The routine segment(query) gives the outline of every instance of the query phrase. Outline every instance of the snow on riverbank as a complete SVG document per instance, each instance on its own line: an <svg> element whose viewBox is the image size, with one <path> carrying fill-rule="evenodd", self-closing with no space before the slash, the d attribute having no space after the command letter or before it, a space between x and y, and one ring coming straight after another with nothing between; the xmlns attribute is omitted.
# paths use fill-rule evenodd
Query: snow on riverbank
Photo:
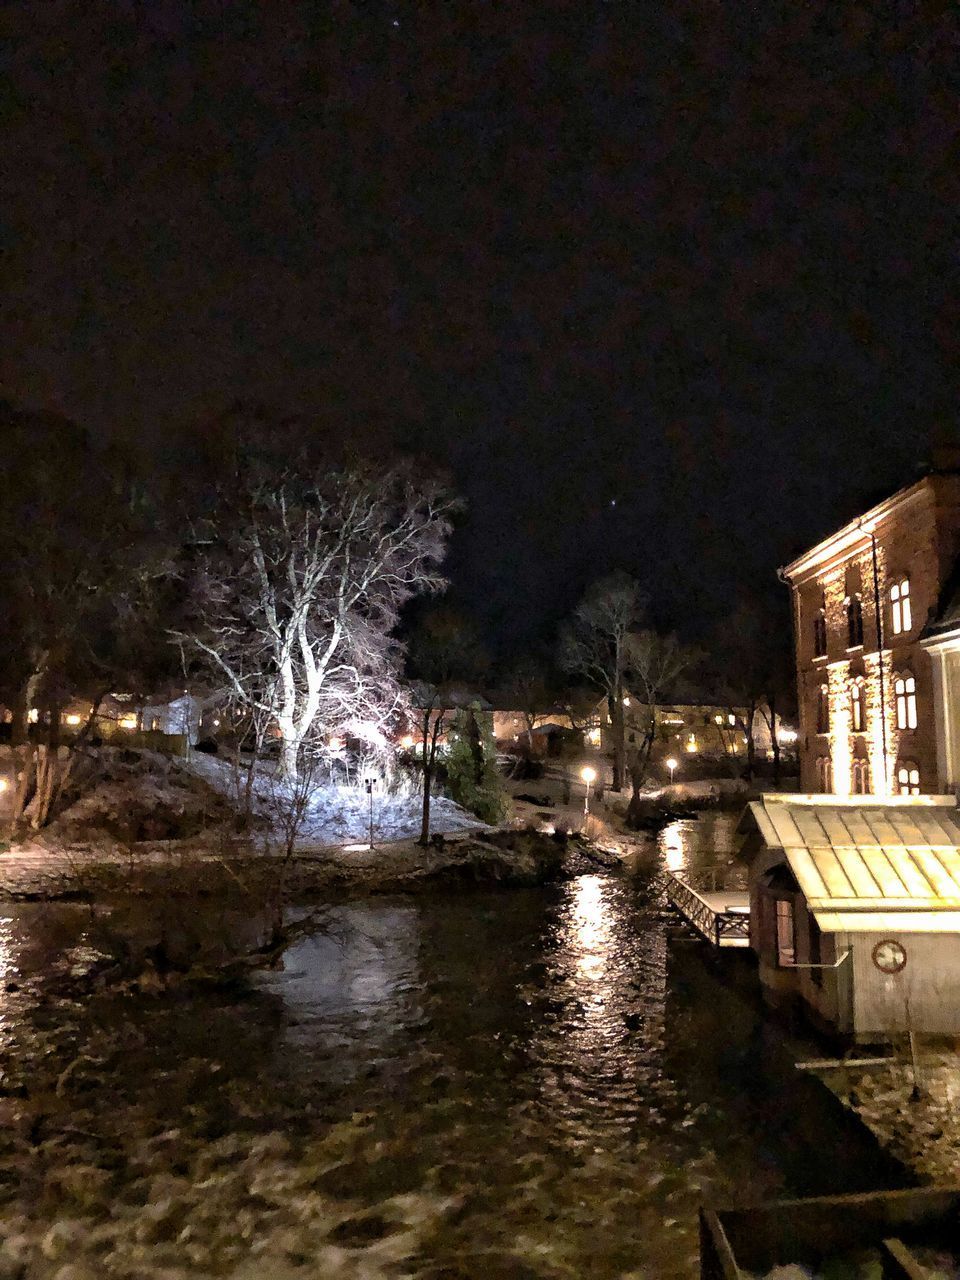
<svg viewBox="0 0 960 1280"><path fill-rule="evenodd" d="M370 804L368 794L360 787L330 785L319 788L311 798L298 839L298 845L335 845L369 841ZM387 842L416 838L420 832L422 796L411 789L398 795L375 791L373 799L374 840ZM446 797L434 797L431 803L431 832L444 834L484 830L486 826ZM215 756L195 752L187 766L220 795L232 798L237 794L237 784L231 764ZM282 786L265 767L254 780L254 808L257 815L269 823L275 818L278 806L283 800Z"/></svg>

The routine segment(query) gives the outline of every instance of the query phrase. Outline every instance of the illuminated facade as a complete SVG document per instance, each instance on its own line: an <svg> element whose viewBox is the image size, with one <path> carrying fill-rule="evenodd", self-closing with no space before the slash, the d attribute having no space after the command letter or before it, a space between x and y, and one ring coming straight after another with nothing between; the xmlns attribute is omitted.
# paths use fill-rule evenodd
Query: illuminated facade
<svg viewBox="0 0 960 1280"><path fill-rule="evenodd" d="M935 471L898 492L799 557L781 572L792 591L798 687L801 788L808 793L891 795L946 792L960 784L960 590L956 619L945 628L941 620L960 551L960 470L954 467Z"/></svg>

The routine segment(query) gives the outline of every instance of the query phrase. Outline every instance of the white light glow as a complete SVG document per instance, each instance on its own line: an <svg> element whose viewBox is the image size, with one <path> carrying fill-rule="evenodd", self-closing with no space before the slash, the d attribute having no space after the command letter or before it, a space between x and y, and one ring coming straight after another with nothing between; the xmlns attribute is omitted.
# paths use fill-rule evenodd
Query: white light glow
<svg viewBox="0 0 960 1280"><path fill-rule="evenodd" d="M78 726L81 722L81 716L77 714L68 714L65 718L65 723L70 726Z"/></svg>
<svg viewBox="0 0 960 1280"><path fill-rule="evenodd" d="M415 745L415 740L412 734L406 734L401 739L400 744L403 749L409 750Z"/></svg>
<svg viewBox="0 0 960 1280"><path fill-rule="evenodd" d="M120 719L119 723L120 727L126 730L135 730L137 727L137 716L125 716Z"/></svg>
<svg viewBox="0 0 960 1280"><path fill-rule="evenodd" d="M0 777L0 793L6 792L9 788L9 783L8 779Z"/></svg>
<svg viewBox="0 0 960 1280"><path fill-rule="evenodd" d="M573 905L574 927L578 946L577 967L585 977L595 979L601 976L605 968L609 952L610 930L603 895L601 878L596 876L581 876L576 883L576 895Z"/></svg>
<svg viewBox="0 0 960 1280"><path fill-rule="evenodd" d="M586 766L581 769L581 778L587 785L591 784L596 780L597 774L596 770L590 766Z"/></svg>

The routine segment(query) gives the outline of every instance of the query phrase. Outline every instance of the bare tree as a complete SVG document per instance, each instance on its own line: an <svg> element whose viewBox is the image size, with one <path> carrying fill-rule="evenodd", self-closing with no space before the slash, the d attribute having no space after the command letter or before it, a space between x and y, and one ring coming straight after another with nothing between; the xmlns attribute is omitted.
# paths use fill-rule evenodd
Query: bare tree
<svg viewBox="0 0 960 1280"><path fill-rule="evenodd" d="M290 780L297 776L302 754L316 739L338 734L381 739L399 701L398 667L400 652L393 635L402 604L415 594L444 586L438 567L444 553L454 503L438 482L416 476L409 465L399 464L382 471L361 463L305 467L300 460L286 467L248 465L242 458L236 482L223 494L199 552L194 584L195 623L175 633L186 655L198 656L233 704L274 715L280 738L282 774Z"/></svg>
<svg viewBox="0 0 960 1280"><path fill-rule="evenodd" d="M699 660L699 653L681 644L675 635L658 633L647 629L631 634L628 638L626 659L630 683L640 704L637 714L643 717L642 732L638 742L631 746L629 764L632 790L628 818L640 803L640 791L646 778L656 735L657 711L666 693L675 688L677 680Z"/></svg>
<svg viewBox="0 0 960 1280"><path fill-rule="evenodd" d="M624 700L629 659L629 636L639 627L644 605L644 597L637 581L625 574L615 574L594 584L577 607L571 620L560 634L559 663L564 670L585 677L607 700L613 738L613 791L622 791L625 772L625 737Z"/></svg>
<svg viewBox="0 0 960 1280"><path fill-rule="evenodd" d="M543 666L529 657L519 661L507 678L506 690L523 719L528 749L532 752L534 731L548 713L554 701L554 696L544 675Z"/></svg>
<svg viewBox="0 0 960 1280"><path fill-rule="evenodd" d="M439 742L447 727L447 717L463 700L463 682L474 679L484 667L486 660L472 630L463 617L449 609L435 609L421 619L410 641L408 659L411 693L421 737L422 807L420 844L425 847L430 839L431 801L436 772Z"/></svg>
<svg viewBox="0 0 960 1280"><path fill-rule="evenodd" d="M756 770L756 734L758 722L764 719L770 731L775 780L779 781L780 765L777 720L782 710L789 704L793 689L789 621L779 601L741 600L718 628L713 641L711 664L714 695L735 719L735 727L744 732L747 748L746 777L752 778Z"/></svg>
<svg viewBox="0 0 960 1280"><path fill-rule="evenodd" d="M157 585L169 579L172 557L165 533L164 506L136 473L131 458L117 450L96 448L83 429L55 415L26 413L0 402L0 489L4 496L0 517L0 542L3 548L3 619L0 623L0 691L13 712L12 740L19 748L20 776L15 798L15 818L40 828L52 817L76 763L77 742L61 749L61 707L67 698L85 694L96 707L107 691L153 675L175 655L159 651L153 639L158 630L156 607L163 596Z"/></svg>

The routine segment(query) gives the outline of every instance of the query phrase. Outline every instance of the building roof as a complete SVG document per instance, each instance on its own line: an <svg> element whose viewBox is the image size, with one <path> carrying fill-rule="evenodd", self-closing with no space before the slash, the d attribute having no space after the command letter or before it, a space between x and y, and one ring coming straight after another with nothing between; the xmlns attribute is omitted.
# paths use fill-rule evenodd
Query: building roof
<svg viewBox="0 0 960 1280"><path fill-rule="evenodd" d="M960 928L960 817L954 796L880 798L767 795L749 805L740 830L757 829L767 847L781 850L822 930L873 931L882 927L895 927L891 913L896 913L898 928L940 930Z"/></svg>
<svg viewBox="0 0 960 1280"><path fill-rule="evenodd" d="M959 557L941 591L936 610L923 629L920 639L932 641L950 635L960 629L960 559Z"/></svg>

